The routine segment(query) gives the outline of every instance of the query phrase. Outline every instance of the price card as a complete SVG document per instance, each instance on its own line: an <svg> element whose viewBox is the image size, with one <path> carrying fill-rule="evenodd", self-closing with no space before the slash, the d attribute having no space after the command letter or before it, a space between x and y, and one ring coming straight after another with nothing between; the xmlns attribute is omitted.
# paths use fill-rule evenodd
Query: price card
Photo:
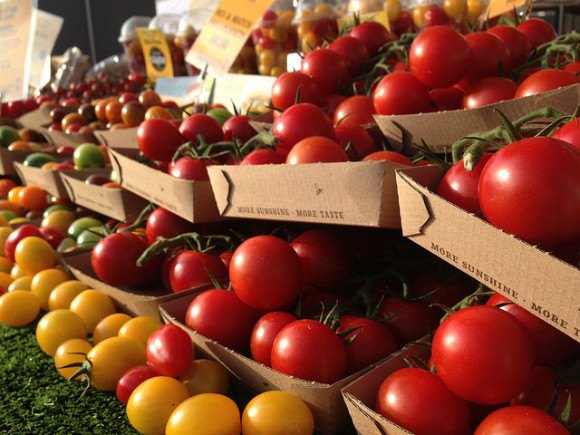
<svg viewBox="0 0 580 435"><path fill-rule="evenodd" d="M35 9L33 13L36 15L36 23L32 48L30 55L30 85L37 87L41 87L50 80L50 56L57 38L60 32L63 22L63 18L41 10Z"/></svg>
<svg viewBox="0 0 580 435"><path fill-rule="evenodd" d="M252 30L256 25L263 14L274 0L222 0L218 5L187 55L185 60L202 70L207 64L207 72L214 76L222 76L228 72L245 43Z"/></svg>
<svg viewBox="0 0 580 435"><path fill-rule="evenodd" d="M33 0L0 0L0 92L3 100L15 100L25 98L28 93L28 85L30 70L29 53L31 49L33 39L31 29L34 28L33 5Z"/></svg>
<svg viewBox="0 0 580 435"><path fill-rule="evenodd" d="M490 0L490 1L485 17L492 18L510 12L516 8L526 5L528 0Z"/></svg>
<svg viewBox="0 0 580 435"><path fill-rule="evenodd" d="M159 77L173 77L174 75L172 60L170 50L164 35L159 29L136 28L136 32L142 47L146 66L146 71L148 78L151 82L155 82Z"/></svg>

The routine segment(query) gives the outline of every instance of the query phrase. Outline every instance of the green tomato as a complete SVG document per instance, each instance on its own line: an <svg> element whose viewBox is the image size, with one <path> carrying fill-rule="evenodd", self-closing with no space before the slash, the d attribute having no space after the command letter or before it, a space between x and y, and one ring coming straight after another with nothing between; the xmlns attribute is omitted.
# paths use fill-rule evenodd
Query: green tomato
<svg viewBox="0 0 580 435"><path fill-rule="evenodd" d="M65 237L60 243L57 248L57 252L61 253L66 252L75 248L76 248L76 240L71 237Z"/></svg>
<svg viewBox="0 0 580 435"><path fill-rule="evenodd" d="M219 108L215 108L217 109L211 109L206 112L206 116L207 115L213 118L221 124L219 125L223 125L227 120L233 116L228 110Z"/></svg>
<svg viewBox="0 0 580 435"><path fill-rule="evenodd" d="M46 210L42 213L44 218L51 214L53 212L59 210L64 210L74 212L74 210L71 206L64 204L54 204L45 209Z"/></svg>
<svg viewBox="0 0 580 435"><path fill-rule="evenodd" d="M0 215L4 217L8 222L12 220L13 219L21 217L16 213L14 211L8 210L0 210Z"/></svg>
<svg viewBox="0 0 580 435"><path fill-rule="evenodd" d="M21 139L19 132L16 128L6 125L2 125L4 126L0 126L0 147L6 148L13 142L17 141Z"/></svg>
<svg viewBox="0 0 580 435"><path fill-rule="evenodd" d="M42 152L35 152L28 155L23 162L25 166L38 167L38 168L42 167L45 163L57 161L55 157L49 154Z"/></svg>
<svg viewBox="0 0 580 435"><path fill-rule="evenodd" d="M93 227L98 227L103 226L103 222L102 222L95 218L91 217L82 217L72 222L68 229L68 235L76 240L77 240L80 235L83 231Z"/></svg>
<svg viewBox="0 0 580 435"><path fill-rule="evenodd" d="M105 226L101 225L100 226L92 227L85 230L81 232L77 239L77 246L79 249L88 250L93 248L106 234L107 230Z"/></svg>
<svg viewBox="0 0 580 435"><path fill-rule="evenodd" d="M97 145L90 143L85 143L78 146L75 150L73 154L73 161L75 168L79 169L96 168L104 168L106 164L105 156L101 150Z"/></svg>

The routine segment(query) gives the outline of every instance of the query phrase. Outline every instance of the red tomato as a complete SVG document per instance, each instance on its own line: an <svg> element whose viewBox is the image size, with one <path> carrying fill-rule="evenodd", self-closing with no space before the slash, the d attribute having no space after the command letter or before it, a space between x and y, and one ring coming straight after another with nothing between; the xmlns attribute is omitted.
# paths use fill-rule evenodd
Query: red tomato
<svg viewBox="0 0 580 435"><path fill-rule="evenodd" d="M383 46L394 39L394 38L382 24L373 21L369 21L360 24L354 27L349 34L350 37L360 40L365 44L370 56L374 56L379 50Z"/></svg>
<svg viewBox="0 0 580 435"><path fill-rule="evenodd" d="M412 166L413 164L407 157L400 153L393 151L382 150L384 151L377 151L367 155L361 160L366 161L386 161L391 162L398 163L403 165Z"/></svg>
<svg viewBox="0 0 580 435"><path fill-rule="evenodd" d="M456 110L461 108L464 95L464 90L458 87L453 86L452 87L433 89L429 90L429 94L432 102L436 109L440 111L447 110Z"/></svg>
<svg viewBox="0 0 580 435"><path fill-rule="evenodd" d="M379 311L378 320L384 323L393 333L401 346L405 344L416 340L436 330L438 326L440 317L436 310L423 303L412 301L406 301L402 299L393 297L386 297L382 303Z"/></svg>
<svg viewBox="0 0 580 435"><path fill-rule="evenodd" d="M155 330L149 337L146 348L146 354L147 364L152 367L154 371L163 376L177 377L184 373L190 366L192 361L195 357L194 349L191 337L184 330L177 326L172 324L166 324Z"/></svg>
<svg viewBox="0 0 580 435"><path fill-rule="evenodd" d="M553 133L552 138L559 139L571 144L580 150L580 119L576 118L561 126Z"/></svg>
<svg viewBox="0 0 580 435"><path fill-rule="evenodd" d="M206 143L210 144L224 140L224 134L221 126L218 121L208 115L200 113L196 113L183 121L179 128L179 132L189 141L193 142L194 144L198 144L198 136L201 135Z"/></svg>
<svg viewBox="0 0 580 435"><path fill-rule="evenodd" d="M377 85L373 92L372 97L374 107L377 113L383 115L393 115L408 114L426 112L431 112L433 108L430 102L430 97L427 87L411 74L406 72L393 72L385 76Z"/></svg>
<svg viewBox="0 0 580 435"><path fill-rule="evenodd" d="M486 77L476 82L465 91L462 103L462 108L469 109L473 109L505 100L513 99L515 95L518 85L513 81L507 78L501 77Z"/></svg>
<svg viewBox="0 0 580 435"><path fill-rule="evenodd" d="M351 277L354 271L354 259L351 253L337 234L329 230L321 229L312 229L304 232L298 236L291 242L291 246L297 254L300 260L304 275L304 283L320 290L335 291L339 290L341 284Z"/></svg>
<svg viewBox="0 0 580 435"><path fill-rule="evenodd" d="M333 119L334 124L339 126L352 125L356 125L358 126L375 122L373 116L376 113L372 98L367 96L357 95L348 98L341 102L334 112Z"/></svg>
<svg viewBox="0 0 580 435"><path fill-rule="evenodd" d="M219 282L227 278L227 270L223 263L217 255L191 250L186 250L178 253L169 264L168 269L170 287L173 292L178 292L206 285L211 284L210 272Z"/></svg>
<svg viewBox="0 0 580 435"><path fill-rule="evenodd" d="M292 147L286 158L286 164L300 164L326 162L345 162L349 160L348 156L341 146L335 141L322 136L312 136L301 140Z"/></svg>
<svg viewBox="0 0 580 435"><path fill-rule="evenodd" d="M236 139L243 143L245 142L257 134L256 130L250 125L251 117L244 115L234 115L224 122L222 127L223 133L223 140L228 141L232 141Z"/></svg>
<svg viewBox="0 0 580 435"><path fill-rule="evenodd" d="M301 140L313 136L323 136L332 139L334 138L334 131L331 119L326 114L321 108L309 103L301 103L292 106L285 110L274 122L272 128L272 134L279 138L284 147L288 149Z"/></svg>
<svg viewBox="0 0 580 435"><path fill-rule="evenodd" d="M282 328L293 321L297 320L293 314L281 311L274 311L266 314L259 319L254 326L250 342L250 347L252 358L256 361L267 366L271 366L271 353L273 344L276 337Z"/></svg>
<svg viewBox="0 0 580 435"><path fill-rule="evenodd" d="M458 396L475 403L487 405L502 404L512 399L526 387L531 377L534 365L532 347L528 336L521 324L512 316L497 308L486 306L471 306L460 310L447 317L435 332L432 343L432 360L439 375L444 383Z"/></svg>
<svg viewBox="0 0 580 435"><path fill-rule="evenodd" d="M480 79L485 77L498 76L501 72L506 70L506 66L511 64L510 54L505 44L500 38L493 34L485 31L468 33L465 37L471 49L471 58L467 73L458 85L465 89L472 85Z"/></svg>
<svg viewBox="0 0 580 435"><path fill-rule="evenodd" d="M487 162L491 157L492 153L485 153L479 162L471 171L467 171L464 165L464 161L460 160L450 168L441 180L436 193L443 198L470 213L477 214L481 212L481 207L479 202L478 189L479 180L481 173Z"/></svg>
<svg viewBox="0 0 580 435"><path fill-rule="evenodd" d="M198 159L184 156L169 165L169 174L177 178L193 181L209 181L209 176L207 170L207 166L218 163L212 159Z"/></svg>
<svg viewBox="0 0 580 435"><path fill-rule="evenodd" d="M531 45L532 49L551 41L555 39L557 36L556 30L546 20L539 18L530 18L516 26L517 30L525 34Z"/></svg>
<svg viewBox="0 0 580 435"><path fill-rule="evenodd" d="M276 80L272 88L272 105L278 109L284 110L297 103L311 103L316 105L320 105L322 101L322 95L317 85L311 77L302 72L286 72L280 75ZM300 90L300 101L297 101L297 94Z"/></svg>
<svg viewBox="0 0 580 435"><path fill-rule="evenodd" d="M467 40L459 33L447 26L435 26L424 29L415 39L410 47L409 66L414 76L423 83L434 88L443 88L448 87L460 81L467 73L471 59L471 51ZM407 94L408 99L413 98Z"/></svg>
<svg viewBox="0 0 580 435"><path fill-rule="evenodd" d="M547 412L556 394L556 382L557 378L554 370L546 366L540 365L535 365L530 381L526 388L510 401L510 405L521 405L532 406Z"/></svg>
<svg viewBox="0 0 580 435"><path fill-rule="evenodd" d="M471 416L469 407L466 401L458 397L451 391L447 387L436 374L423 369L413 368L402 368L389 375L382 383L377 394L376 403L377 412L398 425L417 435L432 435L435 427L437 435L459 435L471 433Z"/></svg>
<svg viewBox="0 0 580 435"><path fill-rule="evenodd" d="M45 240L56 250L60 244L67 236L64 232L56 228L52 227L41 227L39 230Z"/></svg>
<svg viewBox="0 0 580 435"><path fill-rule="evenodd" d="M166 238L171 238L183 233L194 231L195 228L193 224L178 216L168 210L161 207L158 207L151 213L147 219L145 232L149 243L155 242L159 237Z"/></svg>
<svg viewBox="0 0 580 435"><path fill-rule="evenodd" d="M428 6L424 13L424 27L430 27L438 25L449 25L450 20L443 8L436 4L433 4Z"/></svg>
<svg viewBox="0 0 580 435"><path fill-rule="evenodd" d="M506 297L497 293L487 301L486 305L493 306L500 306L500 308L515 317L522 325L528 334L533 348L535 362L538 364L547 364L556 365L563 362L577 351L580 345L573 339L538 317L517 304L513 303Z"/></svg>
<svg viewBox="0 0 580 435"><path fill-rule="evenodd" d="M487 30L489 32L500 38L506 46L510 54L509 58L510 62L506 67L506 72L509 72L515 68L525 63L529 54L532 49L530 42L524 33L514 27L506 25L501 25L495 26Z"/></svg>
<svg viewBox="0 0 580 435"><path fill-rule="evenodd" d="M569 144L560 140L546 137L534 137L520 140L501 149L491 157L482 172L479 183L479 199L485 217L491 224L531 244L555 244L577 239L580 235L580 162L580 152Z"/></svg>
<svg viewBox="0 0 580 435"><path fill-rule="evenodd" d="M342 123L337 127L335 127L335 139L345 151L350 160L358 160L373 152L378 151L378 148L375 140L371 134L363 127L358 125L342 125Z"/></svg>
<svg viewBox="0 0 580 435"><path fill-rule="evenodd" d="M331 42L327 47L328 49L336 52L342 56L346 61L352 75L357 75L363 63L368 60L370 56L369 51L364 42L351 36L346 35L338 38Z"/></svg>
<svg viewBox="0 0 580 435"><path fill-rule="evenodd" d="M577 62L573 62L566 64L563 68L563 70L567 71L572 73L578 77L580 73L580 61L575 61Z"/></svg>
<svg viewBox="0 0 580 435"><path fill-rule="evenodd" d="M285 163L286 158L282 153L278 151L273 149L261 148L262 149L257 149L251 152L244 157L240 163L240 165L250 165L273 164L280 164Z"/></svg>
<svg viewBox="0 0 580 435"><path fill-rule="evenodd" d="M249 346L252 330L259 316L258 312L242 302L235 293L227 290L213 289L205 292L194 298L187 310L185 322L188 327L213 340L240 353L245 353Z"/></svg>
<svg viewBox="0 0 580 435"><path fill-rule="evenodd" d="M362 317L350 315L344 315L340 317L340 325L337 330L338 335L357 327L357 329L343 338L343 343L352 338L352 341L345 346L347 354L347 374L353 374L388 356L399 348L396 338L389 328L383 324L373 320Z"/></svg>
<svg viewBox="0 0 580 435"><path fill-rule="evenodd" d="M346 374L347 362L346 351L340 339L333 330L318 321L306 319L302 319L293 322L285 326L278 334L273 344L271 359L272 368L300 379L331 384L343 378Z"/></svg>
<svg viewBox="0 0 580 435"><path fill-rule="evenodd" d="M179 146L183 144L185 140L181 135L178 130L170 121L159 118L154 118L143 121L140 125L137 131L137 143L142 153L153 160L166 161L170 160Z"/></svg>
<svg viewBox="0 0 580 435"><path fill-rule="evenodd" d="M569 435L569 433L559 421L545 412L536 408L525 406L508 406L495 411L482 421L475 431L474 435L495 435L499 434L512 435Z"/></svg>
<svg viewBox="0 0 580 435"><path fill-rule="evenodd" d="M562 87L577 84L577 79L575 75L567 71L554 69L543 69L532 74L522 81L518 87L514 97L519 98L537 94Z"/></svg>
<svg viewBox="0 0 580 435"><path fill-rule="evenodd" d="M293 301L298 295L302 287L303 277L302 267L299 257L287 242L272 236L255 236L244 241L234 252L230 265L230 281L236 295L245 303L257 310L276 310L284 307Z"/></svg>
<svg viewBox="0 0 580 435"><path fill-rule="evenodd" d="M350 72L349 67L345 59L338 52L323 48L321 48L308 52L303 59L301 67L301 72L312 78L318 89L327 94L332 94L348 85L350 77Z"/></svg>
<svg viewBox="0 0 580 435"><path fill-rule="evenodd" d="M143 382L148 379L159 375L149 365L139 365L130 369L122 375L117 384L116 391L116 395L118 399L122 404L126 405L133 391Z"/></svg>

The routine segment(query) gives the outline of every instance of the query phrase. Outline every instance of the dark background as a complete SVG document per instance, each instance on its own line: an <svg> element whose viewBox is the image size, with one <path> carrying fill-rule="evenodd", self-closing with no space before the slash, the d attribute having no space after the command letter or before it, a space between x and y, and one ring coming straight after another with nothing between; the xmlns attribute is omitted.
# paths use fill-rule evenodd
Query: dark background
<svg viewBox="0 0 580 435"><path fill-rule="evenodd" d="M155 13L155 0L38 0L38 9L63 17L64 21L62 28L53 50L53 55L61 55L68 47L77 46L95 62L102 60L114 54L123 53L122 45L117 41L122 24L128 18L135 15L143 15L153 17ZM94 46L94 53L92 52L89 32L91 28L88 21L87 6L88 3L91 17Z"/></svg>

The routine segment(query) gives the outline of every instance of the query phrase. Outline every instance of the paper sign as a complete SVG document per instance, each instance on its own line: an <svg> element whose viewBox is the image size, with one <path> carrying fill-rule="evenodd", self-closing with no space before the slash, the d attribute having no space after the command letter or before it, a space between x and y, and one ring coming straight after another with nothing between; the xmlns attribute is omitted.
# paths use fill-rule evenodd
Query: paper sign
<svg viewBox="0 0 580 435"><path fill-rule="evenodd" d="M359 18L361 23L370 21L374 21L379 23L383 25L391 33L390 21L389 21L387 12L384 10L362 14L361 14ZM350 27L354 26L354 18L351 14L351 16L340 18L338 20L338 25L339 31L346 27Z"/></svg>
<svg viewBox="0 0 580 435"><path fill-rule="evenodd" d="M57 38L60 32L63 22L63 18L35 8L34 13L36 16L36 24L30 62L30 84L36 87L41 87L50 80L50 56Z"/></svg>
<svg viewBox="0 0 580 435"><path fill-rule="evenodd" d="M248 108L258 109L263 108L270 103L272 88L277 77L255 75L239 74L228 74L216 79L214 96L212 102L222 104L227 107L231 108L232 102L239 106L242 113L246 112Z"/></svg>
<svg viewBox="0 0 580 435"><path fill-rule="evenodd" d="M15 100L26 98L28 93L28 82L30 71L29 54L32 43L32 33L30 29L34 28L33 5L33 0L0 0L0 92L4 101Z"/></svg>
<svg viewBox="0 0 580 435"><path fill-rule="evenodd" d="M491 18L513 11L514 9L525 5L528 0L490 0L489 6L485 15L486 17Z"/></svg>
<svg viewBox="0 0 580 435"><path fill-rule="evenodd" d="M146 65L146 72L149 80L154 82L161 77L173 77L174 73L170 50L164 35L159 29L136 28L136 32L142 47Z"/></svg>
<svg viewBox="0 0 580 435"><path fill-rule="evenodd" d="M228 72L245 43L252 30L256 25L263 14L269 7L273 1L269 0L222 0L215 10L206 24L186 57L187 61L202 70L207 64L207 72L214 76L222 76Z"/></svg>

